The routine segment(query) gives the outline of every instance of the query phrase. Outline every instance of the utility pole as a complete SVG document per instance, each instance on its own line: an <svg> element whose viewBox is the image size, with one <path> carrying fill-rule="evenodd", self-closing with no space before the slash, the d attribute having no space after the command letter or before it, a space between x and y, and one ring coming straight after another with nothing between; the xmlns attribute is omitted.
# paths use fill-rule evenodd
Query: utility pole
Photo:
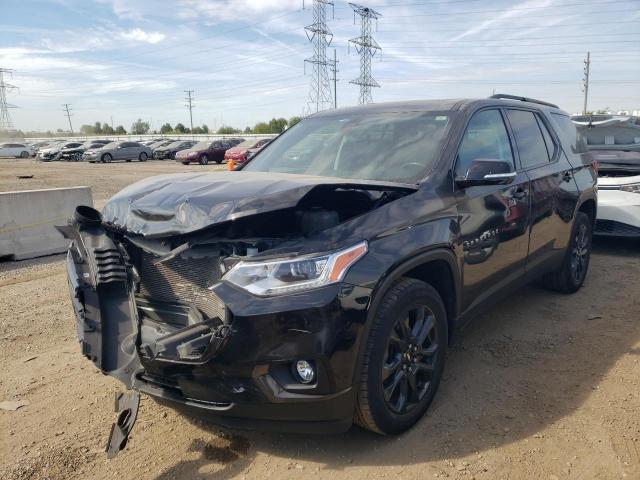
<svg viewBox="0 0 640 480"><path fill-rule="evenodd" d="M71 105L69 104L62 104L63 107L65 112L68 119L70 130L72 135L74 133L70 117L72 116L70 109Z"/></svg>
<svg viewBox="0 0 640 480"><path fill-rule="evenodd" d="M193 123L192 110L194 107L193 103L192 105L193 98L192 96L194 92L194 90L185 90L186 95L188 96L184 99L188 102L185 106L189 109L190 115L190 128L191 128L190 132L193 133Z"/></svg>
<svg viewBox="0 0 640 480"><path fill-rule="evenodd" d="M328 28L326 22L327 18L327 14L326 10L328 5L334 6L333 1L329 0L312 0L313 6L313 23L305 27L305 32L310 42L313 44L314 50L313 56L305 60L305 67L307 62L312 65L313 69L311 76L309 96L305 113L309 114L332 108L334 104L328 69L330 63L327 59L326 50L331 43L333 38L333 34Z"/></svg>
<svg viewBox="0 0 640 480"><path fill-rule="evenodd" d="M337 72L338 74L337 65L338 61L337 60L337 55L335 47L334 50L334 57L332 70L333 74L334 98L334 108L338 109L337 96Z"/></svg>
<svg viewBox="0 0 640 480"><path fill-rule="evenodd" d="M587 52L587 56L584 62L584 67L583 88L584 96L583 115L587 115L587 111L588 91L589 87L590 65L590 52Z"/></svg>
<svg viewBox="0 0 640 480"><path fill-rule="evenodd" d="M6 92L17 89L16 86L6 83L4 79L4 73L11 77L13 72L11 69L0 68L0 130L12 130L14 127L9 111L10 108L17 108L17 106L7 103Z"/></svg>
<svg viewBox="0 0 640 480"><path fill-rule="evenodd" d="M348 3L354 11L354 24L356 14L361 17L361 35L348 41L354 44L357 52L360 56L360 76L356 79L349 82L360 86L360 92L359 103L362 104L372 103L371 87L380 88L379 83L373 79L371 72L371 60L381 48L372 36L372 20L377 20L382 14L368 7L353 3Z"/></svg>

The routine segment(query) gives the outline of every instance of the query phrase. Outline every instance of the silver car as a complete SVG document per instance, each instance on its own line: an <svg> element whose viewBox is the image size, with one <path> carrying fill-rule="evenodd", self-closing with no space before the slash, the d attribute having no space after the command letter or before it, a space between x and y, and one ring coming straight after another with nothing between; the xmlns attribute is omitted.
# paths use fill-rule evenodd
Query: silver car
<svg viewBox="0 0 640 480"><path fill-rule="evenodd" d="M87 161L93 163L97 162L110 163L115 160L122 160L129 161L134 160L145 161L152 156L152 150L148 147L138 142L126 141L110 142L99 149L90 149L84 152L82 157L83 161Z"/></svg>

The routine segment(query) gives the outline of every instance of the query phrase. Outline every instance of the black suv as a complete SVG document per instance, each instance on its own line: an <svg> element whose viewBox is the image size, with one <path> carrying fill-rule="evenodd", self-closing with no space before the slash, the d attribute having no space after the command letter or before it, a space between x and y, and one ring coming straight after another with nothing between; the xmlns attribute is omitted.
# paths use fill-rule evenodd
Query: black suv
<svg viewBox="0 0 640 480"><path fill-rule="evenodd" d="M327 111L306 118L270 143L239 171L205 174L201 172L151 177L128 187L108 201L102 213L80 206L73 221L61 229L73 242L68 255L68 270L82 350L102 371L119 379L129 388L181 409L212 414L220 424L321 432L345 430L354 422L381 434L395 434L410 427L421 418L435 394L442 375L448 342L467 321L492 301L535 279L551 290L570 293L579 289L587 274L596 209L596 175L568 115L553 105L531 99L501 95L481 100L450 100L381 104ZM128 410L119 429L125 437L138 401L131 397L120 405Z"/></svg>

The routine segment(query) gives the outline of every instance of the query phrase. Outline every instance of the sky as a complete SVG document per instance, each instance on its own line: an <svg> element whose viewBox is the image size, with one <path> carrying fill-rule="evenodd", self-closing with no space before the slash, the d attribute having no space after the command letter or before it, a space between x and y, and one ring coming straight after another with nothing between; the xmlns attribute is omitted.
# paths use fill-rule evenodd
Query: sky
<svg viewBox="0 0 640 480"><path fill-rule="evenodd" d="M314 53L303 27L312 23L311 1L291 0L0 0L0 67L14 70L12 78L4 78L20 89L7 93L8 102L18 107L10 111L16 127L23 130L69 129L62 104L71 104L73 129L99 121L129 127L139 117L158 130L163 123L190 125L184 90L194 90L193 125L245 127L270 118L300 115L308 101L311 69L303 61ZM582 110L583 59L591 51L591 78L588 109L636 110L640 108L640 0L362 0L362 4L376 9L381 15L374 27L374 37L382 49L372 61L372 74L382 87L373 89L374 102L437 98L488 97L494 92L515 94L548 100L573 114ZM359 57L347 40L360 35L360 26L348 2L337 0L328 9L328 27L334 35L328 51L332 58L335 47L338 60L338 105L346 106L358 103L359 87L348 82L359 76Z"/></svg>

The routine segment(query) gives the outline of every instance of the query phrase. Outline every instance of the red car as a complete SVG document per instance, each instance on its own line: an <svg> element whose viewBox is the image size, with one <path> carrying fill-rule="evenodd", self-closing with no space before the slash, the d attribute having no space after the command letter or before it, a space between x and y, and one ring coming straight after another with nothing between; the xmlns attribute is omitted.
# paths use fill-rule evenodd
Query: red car
<svg viewBox="0 0 640 480"><path fill-rule="evenodd" d="M249 154L257 152L270 142L273 139L267 138L253 138L247 140L240 144L226 151L224 158L227 163L231 161L236 165L242 164L247 161Z"/></svg>
<svg viewBox="0 0 640 480"><path fill-rule="evenodd" d="M191 148L180 151L176 154L176 161L186 165L195 162L205 165L212 161L219 164L225 159L225 152L239 143L239 141L235 139L223 139L225 140L207 141L199 142Z"/></svg>

